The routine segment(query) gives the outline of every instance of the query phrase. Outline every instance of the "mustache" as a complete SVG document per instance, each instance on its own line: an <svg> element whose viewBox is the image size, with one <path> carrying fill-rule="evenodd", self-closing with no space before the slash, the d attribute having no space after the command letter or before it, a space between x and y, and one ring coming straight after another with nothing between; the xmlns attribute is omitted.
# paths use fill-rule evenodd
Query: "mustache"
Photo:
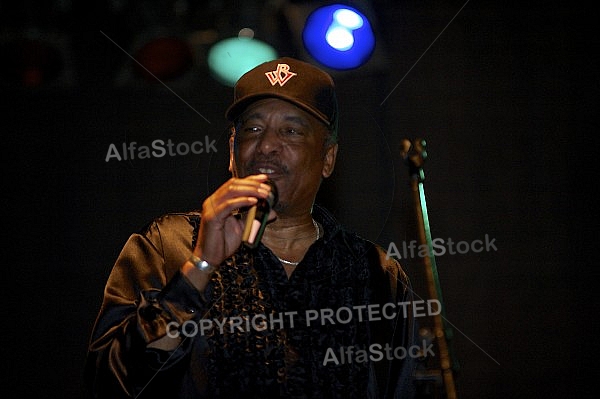
<svg viewBox="0 0 600 399"><path fill-rule="evenodd" d="M246 170L250 170L252 171L256 170L261 167L266 167L275 169L287 174L289 170L286 165L283 164L280 159L273 157L267 157L269 158L262 157L254 158L246 162L244 166Z"/></svg>

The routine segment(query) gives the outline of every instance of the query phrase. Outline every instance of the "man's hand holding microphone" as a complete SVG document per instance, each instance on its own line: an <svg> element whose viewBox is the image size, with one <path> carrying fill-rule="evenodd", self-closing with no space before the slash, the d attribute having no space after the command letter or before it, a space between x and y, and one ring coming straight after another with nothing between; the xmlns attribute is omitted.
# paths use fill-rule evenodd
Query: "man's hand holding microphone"
<svg viewBox="0 0 600 399"><path fill-rule="evenodd" d="M242 243L250 248L254 248L259 244L266 224L276 218L276 214L273 209L278 199L277 189L273 182L269 180L267 174L249 175L243 178L233 177L228 180L203 202L201 220L197 242L192 255L182 268L183 273L199 291L203 291L210 278L210 273L237 250ZM241 209L247 209L245 217L239 218Z"/></svg>

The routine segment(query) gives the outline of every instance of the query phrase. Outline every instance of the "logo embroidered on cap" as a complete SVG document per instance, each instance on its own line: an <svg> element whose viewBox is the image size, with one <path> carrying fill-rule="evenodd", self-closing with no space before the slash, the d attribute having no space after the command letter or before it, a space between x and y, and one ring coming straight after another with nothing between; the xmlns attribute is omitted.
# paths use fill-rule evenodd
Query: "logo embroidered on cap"
<svg viewBox="0 0 600 399"><path fill-rule="evenodd" d="M278 64L276 70L264 73L273 87L277 83L282 86L289 81L292 77L297 75L297 73L290 72L290 68L288 64Z"/></svg>

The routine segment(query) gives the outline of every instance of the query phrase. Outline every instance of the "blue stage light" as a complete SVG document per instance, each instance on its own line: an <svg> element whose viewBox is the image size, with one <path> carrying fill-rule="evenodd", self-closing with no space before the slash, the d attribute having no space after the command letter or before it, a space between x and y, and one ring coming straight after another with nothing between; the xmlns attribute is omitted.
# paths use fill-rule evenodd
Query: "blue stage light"
<svg viewBox="0 0 600 399"><path fill-rule="evenodd" d="M324 65L333 69L345 70L357 68L368 61L375 48L375 37L368 19L357 9L345 5L335 4L318 8L308 16L302 34L304 46L311 56Z"/></svg>

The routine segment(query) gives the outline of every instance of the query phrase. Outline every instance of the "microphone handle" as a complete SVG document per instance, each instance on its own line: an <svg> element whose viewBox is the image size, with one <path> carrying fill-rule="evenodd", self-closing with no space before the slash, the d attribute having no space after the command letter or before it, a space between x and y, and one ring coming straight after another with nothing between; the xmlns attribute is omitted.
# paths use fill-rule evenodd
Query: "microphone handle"
<svg viewBox="0 0 600 399"><path fill-rule="evenodd" d="M266 199L260 198L257 203L249 209L246 218L245 227L242 236L242 240L245 245L250 248L256 248L260 242L266 226L271 207L275 205L278 199L277 189L273 182L267 180L267 183L271 185L271 195Z"/></svg>

